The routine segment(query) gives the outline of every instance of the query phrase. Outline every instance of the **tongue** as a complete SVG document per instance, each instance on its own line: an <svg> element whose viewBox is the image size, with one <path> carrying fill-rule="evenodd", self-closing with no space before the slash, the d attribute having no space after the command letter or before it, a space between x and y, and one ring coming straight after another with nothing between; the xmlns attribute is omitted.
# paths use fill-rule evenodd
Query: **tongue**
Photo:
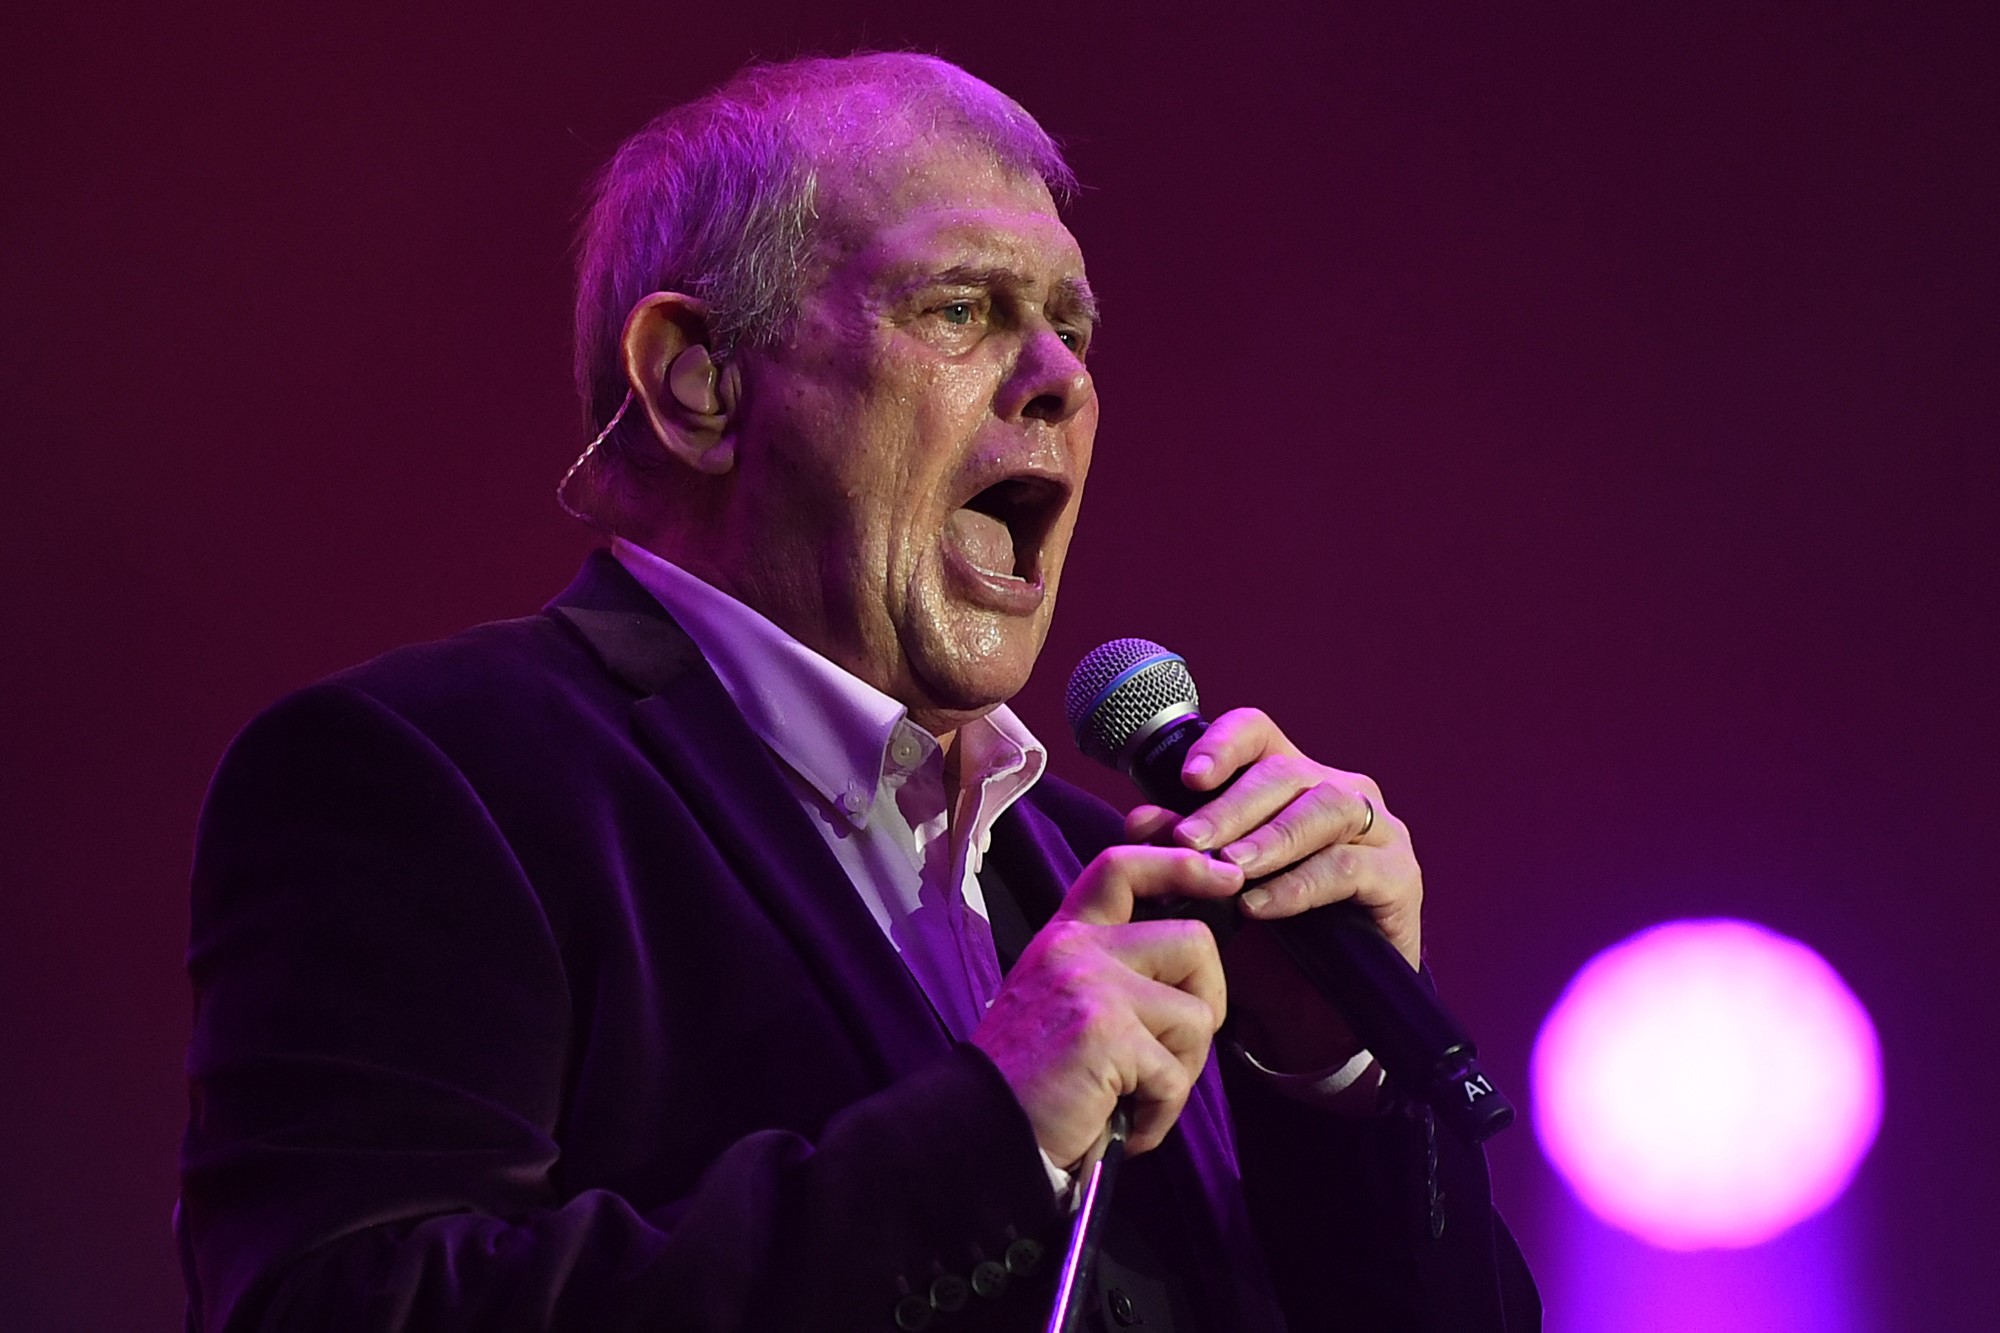
<svg viewBox="0 0 2000 1333"><path fill-rule="evenodd" d="M947 527L947 537L973 565L986 572L1006 577L1015 577L1015 553L1012 535L1006 524L997 518L968 508L961 508L952 515Z"/></svg>

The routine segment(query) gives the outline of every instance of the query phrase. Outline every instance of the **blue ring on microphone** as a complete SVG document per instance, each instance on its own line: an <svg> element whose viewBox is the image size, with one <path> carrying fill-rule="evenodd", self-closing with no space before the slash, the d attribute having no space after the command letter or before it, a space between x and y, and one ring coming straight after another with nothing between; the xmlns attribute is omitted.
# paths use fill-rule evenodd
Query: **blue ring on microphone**
<svg viewBox="0 0 2000 1333"><path fill-rule="evenodd" d="M1139 673L1155 665L1169 661L1179 661L1185 666L1185 659L1179 654L1163 651L1157 654L1144 658L1121 672L1097 692L1080 712L1080 717L1087 719L1092 717L1109 696L1125 683Z"/></svg>

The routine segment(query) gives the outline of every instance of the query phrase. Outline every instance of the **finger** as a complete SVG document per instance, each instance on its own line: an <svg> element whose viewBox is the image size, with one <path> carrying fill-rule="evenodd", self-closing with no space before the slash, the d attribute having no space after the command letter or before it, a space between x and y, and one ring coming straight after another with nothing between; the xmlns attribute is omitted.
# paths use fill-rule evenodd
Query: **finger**
<svg viewBox="0 0 2000 1333"><path fill-rule="evenodd" d="M1181 817L1177 812L1156 805L1140 804L1127 813L1124 825L1124 839L1130 843L1149 844L1161 842Z"/></svg>
<svg viewBox="0 0 2000 1333"><path fill-rule="evenodd" d="M1216 1030L1215 1008L1197 996L1163 983L1133 977L1127 989L1127 1000L1132 1012L1153 1039L1173 1053L1191 1079L1199 1075L1207 1059L1209 1047Z"/></svg>
<svg viewBox="0 0 2000 1333"><path fill-rule="evenodd" d="M1219 855L1240 867L1251 877L1274 873L1324 848L1355 841L1365 834L1371 839L1387 839L1386 819L1365 792L1340 785L1329 779L1308 787L1272 816L1237 840L1224 846Z"/></svg>
<svg viewBox="0 0 2000 1333"><path fill-rule="evenodd" d="M1144 1151L1158 1145L1181 1112L1209 1058L1214 1032L1210 1007L1196 997L1169 986L1133 976L1125 1000L1138 1027L1127 1039L1125 1066L1133 1072L1134 1127L1132 1151Z"/></svg>
<svg viewBox="0 0 2000 1333"><path fill-rule="evenodd" d="M1208 1064L1208 1049L1216 1037L1215 1011L1202 998L1147 980L1132 998L1132 1010L1158 1043L1170 1051L1191 1084L1202 1076L1202 1067Z"/></svg>
<svg viewBox="0 0 2000 1333"><path fill-rule="evenodd" d="M1188 849L1120 845L1100 853L1077 879L1052 919L1105 925L1129 923L1136 899L1175 895L1208 899L1231 896L1243 887L1241 868Z"/></svg>
<svg viewBox="0 0 2000 1333"><path fill-rule="evenodd" d="M1273 920L1297 914L1328 903L1352 899L1367 909L1376 924L1413 966L1421 964L1422 873L1406 848L1377 848L1354 844L1344 844L1324 849L1241 895L1241 911L1258 920Z"/></svg>
<svg viewBox="0 0 2000 1333"><path fill-rule="evenodd" d="M1261 709L1234 709L1216 718L1190 748L1182 764L1182 783L1195 791L1212 791L1235 773L1267 755L1300 753Z"/></svg>
<svg viewBox="0 0 2000 1333"><path fill-rule="evenodd" d="M1233 783L1183 820L1174 829L1175 842L1206 851L1233 843L1268 821L1304 791L1326 779L1334 772L1301 757L1275 754L1259 760L1237 775Z"/></svg>
<svg viewBox="0 0 2000 1333"><path fill-rule="evenodd" d="M1147 1037L1135 1044L1132 1060L1135 1083L1131 1093L1133 1101L1133 1126L1125 1148L1129 1155L1138 1156L1160 1145L1182 1112L1200 1071L1190 1072L1185 1061L1160 1041Z"/></svg>
<svg viewBox="0 0 2000 1333"><path fill-rule="evenodd" d="M1093 937L1099 947L1151 987L1163 987L1203 1004L1207 1015L1203 1041L1221 1026L1228 1008L1225 974L1213 933L1202 922L1170 919L1127 924L1103 930ZM1149 1022L1148 1027L1158 1035L1160 1029Z"/></svg>

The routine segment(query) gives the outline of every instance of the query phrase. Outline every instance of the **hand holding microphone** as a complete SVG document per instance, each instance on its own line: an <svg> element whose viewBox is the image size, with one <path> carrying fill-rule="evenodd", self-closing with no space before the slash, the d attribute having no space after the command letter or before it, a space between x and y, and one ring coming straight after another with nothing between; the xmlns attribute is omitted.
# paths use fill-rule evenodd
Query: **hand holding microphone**
<svg viewBox="0 0 2000 1333"><path fill-rule="evenodd" d="M1243 877L1235 868L1184 849L1129 846L1109 848L1082 871L1053 918L1034 935L970 1039L995 1063L1027 1114L1039 1144L1060 1167L1073 1167L1102 1139L1116 1103L1129 1097L1133 1118L1129 1150L1134 1156L1157 1146L1177 1119L1208 1058L1211 1042L1226 1013L1224 973L1213 936L1198 921L1183 919L1132 920L1135 904L1154 898L1225 901L1242 889Z"/></svg>
<svg viewBox="0 0 2000 1333"><path fill-rule="evenodd" d="M1251 1003L1270 1008L1267 1034L1297 1033L1300 1018L1325 1007L1298 1001L1305 982L1348 1021L1334 1040L1351 1056L1358 1038L1406 1094L1429 1104L1452 1129L1477 1143L1512 1122L1513 1109L1478 1068L1473 1044L1419 980L1421 883L1404 828L1387 813L1371 780L1313 764L1262 713L1238 709L1209 728L1183 659L1145 640L1117 640L1088 654L1070 680L1065 708L1081 749L1131 775L1154 805L1132 810L1124 830L1135 845L1108 848L1084 869L1054 917L1031 941L970 1040L991 1058L1021 1103L1044 1151L1062 1166L1077 1162L1096 1142L1107 1144L1087 1176L1047 1333L1073 1333L1121 1157L1157 1146L1186 1103L1228 1006L1217 936L1230 937L1238 910L1268 924L1267 953L1283 952L1293 966L1253 958ZM1171 828L1182 847L1142 845ZM1134 920L1135 907L1153 908L1151 920Z"/></svg>
<svg viewBox="0 0 2000 1333"><path fill-rule="evenodd" d="M1281 1039L1298 1036L1319 1005L1292 1000L1306 985L1346 1020L1346 1053L1365 1045L1405 1096L1430 1105L1448 1126L1475 1143L1512 1123L1513 1108L1480 1069L1472 1041L1417 975L1421 886L1405 829L1387 810L1371 781L1305 760L1265 716L1245 709L1224 716L1211 731L1182 658L1144 640L1117 640L1087 655L1070 682L1066 710L1084 752L1129 773L1158 809L1138 808L1126 831L1138 843L1177 825L1187 847L1113 847L1086 866L1054 919L1035 936L971 1040L991 1057L1027 1112L1041 1146L1061 1165L1072 1165L1099 1139L1119 1099L1129 1097L1136 1117L1130 1151L1141 1153L1158 1143L1184 1106L1227 1005L1216 941L1246 914L1264 924L1291 968L1260 969L1263 995L1238 985L1237 1008L1267 1009L1262 1029ZM1325 1042L1324 1029L1293 1049Z"/></svg>
<svg viewBox="0 0 2000 1333"><path fill-rule="evenodd" d="M1304 980L1333 1006L1406 1096L1430 1105L1447 1125L1476 1143L1512 1123L1514 1110L1479 1067L1473 1042L1418 976L1421 886L1405 829L1382 806L1379 791L1369 779L1312 764L1263 715L1247 709L1226 715L1210 729L1183 659L1152 643L1129 638L1108 643L1086 656L1070 680L1065 706L1084 753L1129 773L1156 808L1139 807L1128 820L1127 836L1151 839L1173 828L1176 842L1218 854L1252 878L1240 912L1263 923ZM1226 936L1234 918L1210 909L1206 918ZM1248 998L1238 985L1239 1011Z"/></svg>

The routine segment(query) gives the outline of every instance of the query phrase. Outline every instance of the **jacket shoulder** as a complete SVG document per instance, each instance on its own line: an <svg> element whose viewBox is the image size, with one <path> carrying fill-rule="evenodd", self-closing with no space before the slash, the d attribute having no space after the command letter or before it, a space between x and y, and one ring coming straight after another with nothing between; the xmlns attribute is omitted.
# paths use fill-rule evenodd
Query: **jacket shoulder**
<svg viewBox="0 0 2000 1333"><path fill-rule="evenodd" d="M518 713L538 696L572 691L589 681L610 682L577 634L557 617L546 612L475 626L443 639L403 646L330 676L320 684L362 693L414 721L468 712L490 717L496 708Z"/></svg>
<svg viewBox="0 0 2000 1333"><path fill-rule="evenodd" d="M375 755L375 763L404 771L414 762L447 762L480 786L557 755L574 754L595 736L620 745L632 692L603 668L577 634L557 617L543 613L474 627L440 640L403 646L287 694L254 716L231 742L210 789L211 804L229 772L266 774L302 763L323 765L339 756Z"/></svg>

